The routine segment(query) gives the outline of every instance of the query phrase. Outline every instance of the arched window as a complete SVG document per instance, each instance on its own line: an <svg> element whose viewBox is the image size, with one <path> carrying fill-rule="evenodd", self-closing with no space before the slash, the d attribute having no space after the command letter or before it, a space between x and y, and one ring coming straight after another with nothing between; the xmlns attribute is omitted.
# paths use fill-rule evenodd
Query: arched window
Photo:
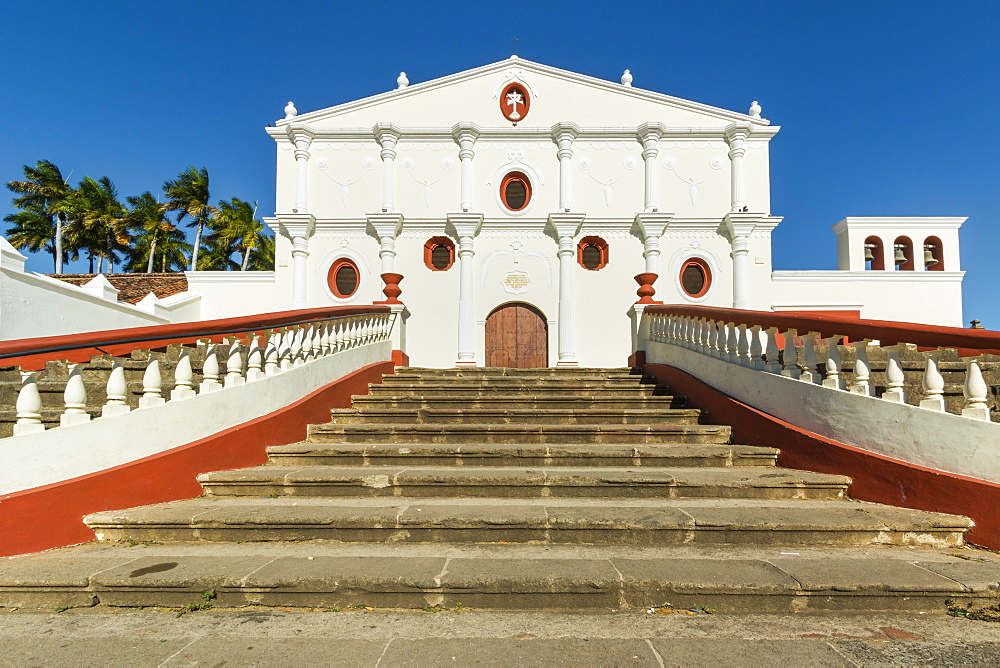
<svg viewBox="0 0 1000 668"><path fill-rule="evenodd" d="M864 243L864 250L865 268L869 270L884 270L884 250L882 242L880 238L876 236L869 236Z"/></svg>
<svg viewBox="0 0 1000 668"><path fill-rule="evenodd" d="M705 295L711 287L712 279L711 271L707 262L700 258L690 258L683 263L680 272L680 284L682 289L687 296L694 299L699 298Z"/></svg>
<svg viewBox="0 0 1000 668"><path fill-rule="evenodd" d="M925 239L923 244L924 258L924 269L927 271L945 271L942 242L937 236L932 236Z"/></svg>
<svg viewBox="0 0 1000 668"><path fill-rule="evenodd" d="M454 264L455 256L455 246L453 241L447 237L440 236L429 239L424 246L424 263L431 271L446 271Z"/></svg>
<svg viewBox="0 0 1000 668"><path fill-rule="evenodd" d="M354 295L357 290L360 283L360 275L356 264L351 260L347 258L341 258L333 263L328 273L328 285L332 293L338 298L345 299Z"/></svg>
<svg viewBox="0 0 1000 668"><path fill-rule="evenodd" d="M897 271L913 271L915 267L912 241L907 236L900 236L895 239L894 244L894 263Z"/></svg>
<svg viewBox="0 0 1000 668"><path fill-rule="evenodd" d="M500 186L500 197L505 207L511 211L521 211L527 207L531 198L531 185L529 180L526 175L521 172L510 172L502 180Z"/></svg>
<svg viewBox="0 0 1000 668"><path fill-rule="evenodd" d="M608 264L608 244L602 238L595 236L588 236L581 239L578 244L578 263L584 268L588 270L594 271L602 269Z"/></svg>

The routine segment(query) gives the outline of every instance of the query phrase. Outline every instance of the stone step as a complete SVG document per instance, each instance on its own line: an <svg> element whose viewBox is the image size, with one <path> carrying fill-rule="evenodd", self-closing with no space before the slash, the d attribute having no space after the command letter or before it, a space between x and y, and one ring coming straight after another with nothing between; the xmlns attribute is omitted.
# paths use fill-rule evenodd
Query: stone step
<svg viewBox="0 0 1000 668"><path fill-rule="evenodd" d="M658 546L679 545L736 545L833 546L893 545L921 547L959 547L970 524L967 518L845 501L831 501L707 500L695 499L624 501L573 499L440 499L412 498L330 499L304 498L227 499L204 497L120 511L100 512L85 519L102 541L227 542L329 541L361 543L520 543Z"/></svg>
<svg viewBox="0 0 1000 668"><path fill-rule="evenodd" d="M448 545L226 544L203 543L123 546L87 545L0 562L0 607L27 609L78 607L182 607L206 603L203 594L212 591L214 607L266 606L339 610L353 606L414 609L443 607L488 610L554 610L591 611L644 610L651 607L708 608L720 613L849 611L856 614L881 611L942 612L948 598L960 604L995 605L1000 598L993 585L1000 580L1000 558L977 549L904 551L894 547L818 548L662 547L608 546Z"/></svg>
<svg viewBox="0 0 1000 668"><path fill-rule="evenodd" d="M405 497L500 498L546 498L551 497L628 498L819 499L841 499L850 481L847 477L767 467L757 468L639 467L635 468L569 467L522 468L512 467L423 467L411 466L347 467L313 466L265 466L203 474L197 478L209 496Z"/></svg>
<svg viewBox="0 0 1000 668"><path fill-rule="evenodd" d="M649 396L641 393L633 397L614 397L587 395L541 395L504 393L500 396L495 392L478 392L472 396L437 396L398 394L387 394L355 396L352 403L357 408L435 408L442 409L475 408L544 409L571 409L682 408L686 408L686 398L682 396Z"/></svg>
<svg viewBox="0 0 1000 668"><path fill-rule="evenodd" d="M698 424L703 411L695 409L595 409L591 408L565 409L447 408L367 408L331 409L331 421L335 424L471 424L500 425L504 424L531 425L657 425L663 424L688 425Z"/></svg>
<svg viewBox="0 0 1000 668"><path fill-rule="evenodd" d="M314 443L473 443L572 444L598 443L607 444L653 444L696 443L719 444L729 443L732 429L728 426L702 425L568 425L466 424L320 424L309 426L307 441Z"/></svg>
<svg viewBox="0 0 1000 668"><path fill-rule="evenodd" d="M557 389L568 386L574 387L579 386L599 388L619 388L656 387L655 383L645 381L638 376L623 379L591 378L561 378L556 376L532 378L492 377L481 378L463 377L451 379L435 377L398 377L394 374L384 377L381 385L388 388L441 386L456 387L464 389L481 388L521 388L533 392L536 388L544 390Z"/></svg>
<svg viewBox="0 0 1000 668"><path fill-rule="evenodd" d="M524 396L529 395L542 398L576 396L618 398L639 398L660 397L667 398L673 396L667 385L635 385L609 384L605 385L572 383L554 384L526 384L514 387L501 387L488 383L390 383L383 383L369 386L369 396L375 398L386 396L415 396L433 398L496 398L501 388L504 395Z"/></svg>
<svg viewBox="0 0 1000 668"><path fill-rule="evenodd" d="M642 375L627 367L612 368L570 367L514 368L504 367L482 367L436 368L408 367L396 370L397 372L425 377L431 377L438 376L450 378L457 377L487 377L500 376L517 377L554 376L564 378L569 378L579 376L604 376L625 377Z"/></svg>
<svg viewBox="0 0 1000 668"><path fill-rule="evenodd" d="M268 448L269 463L280 466L494 466L518 466L525 467L554 466L641 467L645 466L674 467L775 466L778 449L740 445L569 445L519 444L411 444L404 446L396 444L320 444L305 442Z"/></svg>

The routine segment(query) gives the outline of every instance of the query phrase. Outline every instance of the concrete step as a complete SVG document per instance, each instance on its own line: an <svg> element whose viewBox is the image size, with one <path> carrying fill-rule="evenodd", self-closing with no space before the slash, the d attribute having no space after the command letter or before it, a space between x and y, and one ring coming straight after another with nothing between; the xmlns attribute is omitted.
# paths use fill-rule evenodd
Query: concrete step
<svg viewBox="0 0 1000 668"><path fill-rule="evenodd" d="M947 599L980 606L997 604L1000 592L991 586L1000 580L1000 560L995 554L967 549L917 551L892 547L839 548L641 547L630 546L512 545L480 546L402 544L346 545L317 543L231 544L202 543L134 546L88 545L0 561L0 607L29 609L75 606L130 607L181 607L204 604L206 591L216 597L210 603L217 607L269 606L336 610L353 606L414 609L441 607L491 610L644 610L651 607L708 608L720 614L747 612L811 612L942 611Z"/></svg>
<svg viewBox="0 0 1000 668"><path fill-rule="evenodd" d="M345 467L313 466L266 466L202 474L197 478L209 496L406 497L499 498L546 498L550 497L629 498L820 499L841 499L850 481L847 477L767 467L757 468L639 467L635 468L567 467L524 468L508 467L419 467L415 466Z"/></svg>
<svg viewBox="0 0 1000 668"><path fill-rule="evenodd" d="M408 367L399 369L397 373L426 377L442 377L446 378L467 377L520 377L524 378L545 376L550 377L569 378L585 376L602 377L640 377L640 374L627 367L614 368L560 367L524 368L487 367L435 368Z"/></svg>
<svg viewBox="0 0 1000 668"><path fill-rule="evenodd" d="M703 411L693 409L647 408L643 409L547 408L528 408L518 409L496 408L394 408L366 407L331 410L331 423L336 424L478 424L496 425L505 424L530 425L649 425L670 424L691 425L698 424Z"/></svg>
<svg viewBox="0 0 1000 668"><path fill-rule="evenodd" d="M388 387L423 387L444 385L463 388L523 388L531 393L537 389L557 389L567 386L582 386L600 388L619 388L654 387L656 383L643 381L639 376L635 376L621 379L612 379L597 377L581 377L561 378L557 376L530 378L508 377L461 377L450 379L439 377L398 377L394 374L385 377L381 385Z"/></svg>
<svg viewBox="0 0 1000 668"><path fill-rule="evenodd" d="M641 467L645 466L674 467L775 466L778 449L738 445L574 445L514 444L411 444L403 446L396 444L320 444L305 442L268 448L270 464L282 466L487 466L518 466L522 467L557 466Z"/></svg>
<svg viewBox="0 0 1000 668"><path fill-rule="evenodd" d="M509 443L534 444L578 444L591 443L614 444L650 444L699 443L720 444L728 443L731 437L731 428L727 426L703 425L556 425L478 424L321 424L309 426L307 441L315 443Z"/></svg>
<svg viewBox="0 0 1000 668"><path fill-rule="evenodd" d="M230 499L206 497L127 510L96 513L85 519L103 541L220 542L332 541L360 543L512 543L658 546L677 545L742 545L831 546L896 545L920 547L958 547L970 522L966 518L845 501L796 501L688 499L667 500L509 499L443 499L409 498L335 499L299 498Z"/></svg>
<svg viewBox="0 0 1000 668"><path fill-rule="evenodd" d="M611 383L604 385L582 383L536 384L524 384L503 388L490 383L459 382L398 383L385 382L370 386L368 396L375 398L386 396L412 396L416 397L474 399L478 398L495 399L498 395L498 391L502 389L502 396L533 396L541 398L579 396L605 398L640 398L659 397L665 398L673 396L669 387L649 384L639 385Z"/></svg>
<svg viewBox="0 0 1000 668"><path fill-rule="evenodd" d="M427 408L446 409L469 408L546 409L604 409L649 408L666 409L686 408L686 398L681 396L656 396L638 395L634 397L616 397L577 395L542 395L505 393L499 396L496 392L481 392L469 397L381 394L377 396L354 396L352 404L357 408Z"/></svg>

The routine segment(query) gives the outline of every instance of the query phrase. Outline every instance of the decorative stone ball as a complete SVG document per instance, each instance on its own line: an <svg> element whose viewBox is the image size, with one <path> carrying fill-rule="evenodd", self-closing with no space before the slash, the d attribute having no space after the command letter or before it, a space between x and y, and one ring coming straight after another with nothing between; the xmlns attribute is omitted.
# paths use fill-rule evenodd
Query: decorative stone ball
<svg viewBox="0 0 1000 668"><path fill-rule="evenodd" d="M289 101L284 108L285 118L288 119L295 117L297 114L297 110L292 101Z"/></svg>
<svg viewBox="0 0 1000 668"><path fill-rule="evenodd" d="M398 76L396 81L398 86L398 89L402 89L407 87L409 83L408 79L405 72L400 72L399 76Z"/></svg>
<svg viewBox="0 0 1000 668"><path fill-rule="evenodd" d="M633 79L629 69L625 69L623 74L621 78L621 84L624 86L631 87Z"/></svg>
<svg viewBox="0 0 1000 668"><path fill-rule="evenodd" d="M754 100L751 105L749 111L749 115L754 118L761 118L762 109L758 102L759 101Z"/></svg>

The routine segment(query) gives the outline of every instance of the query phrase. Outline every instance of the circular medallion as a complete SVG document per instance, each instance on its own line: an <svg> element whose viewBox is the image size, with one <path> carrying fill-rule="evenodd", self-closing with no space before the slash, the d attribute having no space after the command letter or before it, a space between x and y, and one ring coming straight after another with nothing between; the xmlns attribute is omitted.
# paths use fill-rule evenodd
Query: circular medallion
<svg viewBox="0 0 1000 668"><path fill-rule="evenodd" d="M500 107L502 115L508 120L515 123L523 119L528 113L530 106L530 98L526 89L523 85L517 82L513 82L504 87L500 96Z"/></svg>

